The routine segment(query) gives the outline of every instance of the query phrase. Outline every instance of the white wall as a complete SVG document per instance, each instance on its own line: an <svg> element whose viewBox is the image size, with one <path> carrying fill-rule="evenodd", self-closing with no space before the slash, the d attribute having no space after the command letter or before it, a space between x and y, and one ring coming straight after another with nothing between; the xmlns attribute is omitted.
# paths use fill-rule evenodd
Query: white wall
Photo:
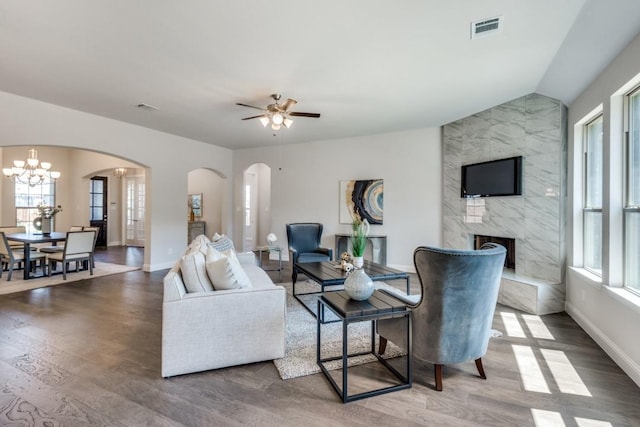
<svg viewBox="0 0 640 427"><path fill-rule="evenodd" d="M144 268L147 272L170 267L186 247L187 241L185 208L188 172L198 168L206 168L217 171L224 177L232 176L232 152L228 149L109 119L6 93L0 91L0 147L17 146L59 146L85 149L113 155L145 166L146 186L145 257ZM227 180L227 188L221 221L224 232L231 233L231 180ZM3 156L6 162L7 156L6 152Z"/></svg>
<svg viewBox="0 0 640 427"><path fill-rule="evenodd" d="M605 196L603 238L605 248L603 258L616 268L610 270L605 268L602 282L595 281L578 268L569 268L567 272L567 295L566 310L608 353L636 383L640 386L640 342L637 338L640 321L640 298L618 287L620 283L621 215L616 209L608 209L622 201L622 191L610 193L606 191ZM638 36L569 107L568 127L569 131L569 209L567 246L569 266L581 267L580 251L581 211L580 173L574 178L575 165L579 168L581 153L581 141L575 139L574 125L602 104L604 121L604 140L606 159L613 157L614 164L619 165L622 142L621 120L611 120L611 111L620 111L621 99L619 91L628 81L637 77L640 72L640 36ZM613 188L621 188L621 171L619 167L610 168L605 165L605 188L614 182Z"/></svg>
<svg viewBox="0 0 640 427"><path fill-rule="evenodd" d="M365 179L384 179L384 223L380 226L372 226L371 234L388 235L387 265L413 271L413 250L420 245L442 245L442 170L441 131L438 127L419 130L301 144L294 144L272 147L238 150L234 152L235 203L234 210L236 245L241 242L242 228L242 171L254 163L263 162L271 168L271 229L277 236L280 247L287 247L285 225L291 222L319 222L324 224L323 246L334 248L334 234L350 232L350 224L339 224L339 184L340 180Z"/></svg>

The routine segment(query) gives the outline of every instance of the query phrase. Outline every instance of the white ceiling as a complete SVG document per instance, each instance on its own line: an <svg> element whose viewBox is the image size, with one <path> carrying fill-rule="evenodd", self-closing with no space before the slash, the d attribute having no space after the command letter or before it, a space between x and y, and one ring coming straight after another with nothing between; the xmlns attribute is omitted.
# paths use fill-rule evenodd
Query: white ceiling
<svg viewBox="0 0 640 427"><path fill-rule="evenodd" d="M438 126L534 91L570 103L640 30L640 1L636 0L450 0L363 0L314 2L302 0L249 1L245 0L3 0L0 4L0 90L234 149L282 143L295 143ZM293 110L322 113L321 119L297 118L291 129L282 129L276 137L256 120L240 121L260 111L234 105L238 102L265 107L275 91L299 101ZM470 40L470 21L503 15L505 29L496 36ZM160 108L152 113L135 108L141 102Z"/></svg>

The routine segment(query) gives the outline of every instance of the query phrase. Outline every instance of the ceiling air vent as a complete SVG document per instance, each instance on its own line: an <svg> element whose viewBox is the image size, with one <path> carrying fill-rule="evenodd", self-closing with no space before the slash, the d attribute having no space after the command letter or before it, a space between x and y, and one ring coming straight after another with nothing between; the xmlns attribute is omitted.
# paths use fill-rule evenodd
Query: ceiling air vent
<svg viewBox="0 0 640 427"><path fill-rule="evenodd" d="M152 111L159 110L159 108L148 104L142 103L141 103L137 105L137 107L145 111Z"/></svg>
<svg viewBox="0 0 640 427"><path fill-rule="evenodd" d="M483 37L496 34L500 32L502 28L503 22L503 16L498 16L500 17L489 18L478 21L471 22L471 39Z"/></svg>

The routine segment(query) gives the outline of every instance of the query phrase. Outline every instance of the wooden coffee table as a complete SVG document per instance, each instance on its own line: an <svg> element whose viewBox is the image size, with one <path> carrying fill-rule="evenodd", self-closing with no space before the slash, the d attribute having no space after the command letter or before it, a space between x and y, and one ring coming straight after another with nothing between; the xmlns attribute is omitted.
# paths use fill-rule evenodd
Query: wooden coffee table
<svg viewBox="0 0 640 427"><path fill-rule="evenodd" d="M316 312L312 308L308 307L300 297L306 295L316 295L327 292L326 287L330 287L344 285L347 275L347 273L337 266L336 262L327 261L323 262L296 263L296 267L298 271L320 286L320 290L316 292L296 293L296 281L293 282L293 295L315 318ZM410 278L408 273L365 260L363 268L372 281L406 280L406 294L410 295ZM341 288L329 289L329 291L341 290Z"/></svg>

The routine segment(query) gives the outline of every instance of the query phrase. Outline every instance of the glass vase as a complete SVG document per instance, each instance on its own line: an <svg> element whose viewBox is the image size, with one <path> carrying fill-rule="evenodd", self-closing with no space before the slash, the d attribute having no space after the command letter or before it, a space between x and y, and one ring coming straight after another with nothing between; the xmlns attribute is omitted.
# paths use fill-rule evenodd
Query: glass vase
<svg viewBox="0 0 640 427"><path fill-rule="evenodd" d="M373 293L375 289L373 282L363 269L355 269L346 278L344 287L347 294L354 300L360 301L368 299Z"/></svg>

